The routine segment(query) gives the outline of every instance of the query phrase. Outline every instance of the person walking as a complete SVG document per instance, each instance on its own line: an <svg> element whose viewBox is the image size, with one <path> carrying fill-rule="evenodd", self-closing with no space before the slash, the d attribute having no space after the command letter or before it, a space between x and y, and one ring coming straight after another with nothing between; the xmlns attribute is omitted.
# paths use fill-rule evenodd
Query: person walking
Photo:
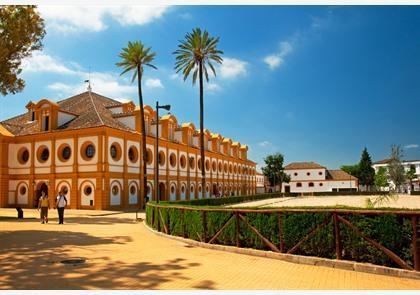
<svg viewBox="0 0 420 295"><path fill-rule="evenodd" d="M41 222L42 224L47 223L48 223L48 210L50 209L50 205L48 197L45 193L45 191L41 191L41 196L38 203L38 210L40 210L40 214Z"/></svg>
<svg viewBox="0 0 420 295"><path fill-rule="evenodd" d="M64 222L64 210L67 204L67 200L63 192L61 190L58 195L56 201L56 205L59 217L59 224L63 224Z"/></svg>

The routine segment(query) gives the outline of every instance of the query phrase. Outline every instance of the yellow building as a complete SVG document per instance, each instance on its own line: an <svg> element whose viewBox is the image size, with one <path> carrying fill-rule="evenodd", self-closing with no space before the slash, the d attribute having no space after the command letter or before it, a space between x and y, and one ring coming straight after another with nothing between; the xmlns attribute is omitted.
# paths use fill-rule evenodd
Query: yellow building
<svg viewBox="0 0 420 295"><path fill-rule="evenodd" d="M0 122L0 207L35 207L42 190L48 192L48 196L53 199L61 189L66 193L70 208L103 209L114 209L144 206L144 189L140 180L143 179L141 139L140 109L131 101L124 103L88 91L58 102L42 99L36 103L28 102L25 114ZM205 147L206 186L203 193L201 182L199 139L199 133L192 123L179 124L174 115L165 115L159 119L159 189L162 200L183 200L213 197L217 195L239 195L256 193L256 164L247 159L247 146L206 130L204 135ZM147 171L148 184L146 190L149 199L154 199L154 175L155 111L149 106L145 106L146 136L148 158Z"/></svg>

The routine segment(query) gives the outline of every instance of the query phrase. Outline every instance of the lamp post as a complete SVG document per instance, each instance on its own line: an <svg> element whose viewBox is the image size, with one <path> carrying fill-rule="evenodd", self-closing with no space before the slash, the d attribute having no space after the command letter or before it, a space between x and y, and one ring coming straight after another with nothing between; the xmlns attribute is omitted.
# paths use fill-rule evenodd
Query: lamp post
<svg viewBox="0 0 420 295"><path fill-rule="evenodd" d="M156 115L155 119L156 123L155 146L155 190L156 200L158 204L160 200L159 181L159 151L158 147L159 141L159 109L164 109L168 111L169 111L171 106L169 105L162 105L160 106L158 101L156 101Z"/></svg>

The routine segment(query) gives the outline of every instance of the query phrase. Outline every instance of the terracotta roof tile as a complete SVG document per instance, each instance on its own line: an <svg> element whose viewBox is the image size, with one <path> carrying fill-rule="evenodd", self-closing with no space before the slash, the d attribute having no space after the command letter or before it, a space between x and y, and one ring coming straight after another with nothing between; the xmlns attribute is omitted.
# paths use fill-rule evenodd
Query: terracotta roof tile
<svg viewBox="0 0 420 295"><path fill-rule="evenodd" d="M106 107L121 105L122 103L93 92L84 92L82 93L57 102L59 109L66 112L70 112L76 115L74 119L57 128L59 130L72 130L95 127L104 126L122 130L136 132L114 118L112 112ZM1 122L2 125L14 135L23 135L39 133L38 121L30 122L28 113L23 114Z"/></svg>
<svg viewBox="0 0 420 295"><path fill-rule="evenodd" d="M288 170L301 169L326 169L326 167L314 162L292 162L285 166L284 169Z"/></svg>
<svg viewBox="0 0 420 295"><path fill-rule="evenodd" d="M338 180L336 181L343 180L357 180L357 178L353 176L342 170L327 170L327 179L334 180Z"/></svg>

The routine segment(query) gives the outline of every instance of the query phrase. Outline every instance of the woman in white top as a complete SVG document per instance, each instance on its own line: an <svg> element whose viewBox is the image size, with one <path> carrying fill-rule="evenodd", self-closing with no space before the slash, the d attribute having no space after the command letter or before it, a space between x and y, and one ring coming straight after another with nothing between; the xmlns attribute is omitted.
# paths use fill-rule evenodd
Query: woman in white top
<svg viewBox="0 0 420 295"><path fill-rule="evenodd" d="M67 204L67 200L63 192L61 191L60 190L58 197L57 195L56 206L58 211L59 219L59 224L63 224L64 222L64 210Z"/></svg>

